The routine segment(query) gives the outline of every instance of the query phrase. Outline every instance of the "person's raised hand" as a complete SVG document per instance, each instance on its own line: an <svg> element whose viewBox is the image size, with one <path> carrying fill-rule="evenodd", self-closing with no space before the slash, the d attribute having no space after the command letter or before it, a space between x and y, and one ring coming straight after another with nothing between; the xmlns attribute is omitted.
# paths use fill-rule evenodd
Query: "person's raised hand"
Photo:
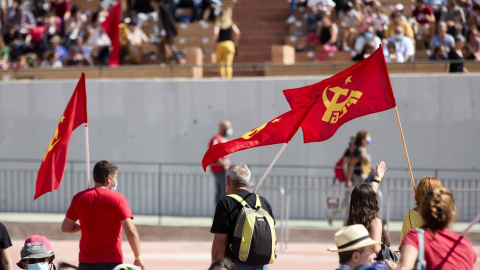
<svg viewBox="0 0 480 270"><path fill-rule="evenodd" d="M386 165L384 161L381 161L380 163L376 165L375 172L375 177L380 178L378 179L382 179L386 170Z"/></svg>

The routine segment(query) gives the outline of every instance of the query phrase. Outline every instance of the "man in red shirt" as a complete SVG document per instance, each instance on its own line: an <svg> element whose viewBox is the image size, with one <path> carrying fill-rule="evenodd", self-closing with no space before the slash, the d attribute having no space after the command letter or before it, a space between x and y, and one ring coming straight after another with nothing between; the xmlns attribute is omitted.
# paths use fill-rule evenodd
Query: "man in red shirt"
<svg viewBox="0 0 480 270"><path fill-rule="evenodd" d="M434 28L435 18L432 8L425 4L423 0L416 0L415 4L415 8L412 12L412 16L414 20L412 24L414 29L415 35L417 42L419 42L420 46L424 46L428 49L428 44L433 35Z"/></svg>
<svg viewBox="0 0 480 270"><path fill-rule="evenodd" d="M219 159L214 163L209 166L215 178L216 191L215 200L216 204L222 197L226 195L225 187L226 173L229 167L232 163L231 156L227 155ZM215 145L221 143L228 142L227 137L233 134L233 130L230 121L225 120L220 123L219 128L219 132L215 136L210 139L208 146L210 148Z"/></svg>
<svg viewBox="0 0 480 270"><path fill-rule="evenodd" d="M133 216L126 198L121 194L114 191L118 185L117 178L117 167L114 163L107 161L100 161L94 166L93 173L93 177L95 184L94 188L85 190L78 193L74 196L61 227L63 232L72 233L81 231L79 262L79 270L91 270L112 269L123 262L122 243L122 226L124 230L129 243L135 257L134 264L143 270L144 268L140 253L140 243L138 234L135 226L132 221ZM79 220L80 224L75 222Z"/></svg>

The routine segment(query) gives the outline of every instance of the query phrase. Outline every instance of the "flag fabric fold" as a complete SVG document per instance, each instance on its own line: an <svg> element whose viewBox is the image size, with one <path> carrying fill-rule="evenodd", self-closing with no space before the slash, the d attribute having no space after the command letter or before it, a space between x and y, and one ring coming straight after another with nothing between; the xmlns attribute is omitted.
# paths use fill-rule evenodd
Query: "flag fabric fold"
<svg viewBox="0 0 480 270"><path fill-rule="evenodd" d="M52 138L45 154L38 173L34 200L46 193L55 190L59 188L62 178L64 173L69 144L72 132L83 123L88 123L87 114L87 102L86 95L85 74L83 73L62 116Z"/></svg>
<svg viewBox="0 0 480 270"><path fill-rule="evenodd" d="M292 109L302 106L315 99L319 99L301 124L305 143L323 141L332 137L340 126L353 119L370 114L394 108L396 104L388 74L381 45L372 55L347 69L329 78L315 84L293 89L284 90L284 94Z"/></svg>
<svg viewBox="0 0 480 270"><path fill-rule="evenodd" d="M120 34L119 25L121 21L121 10L120 1L114 6L113 6L105 20L102 24L102 26L107 34L111 41L112 47L109 58L109 66L113 67L117 67L120 63Z"/></svg>
<svg viewBox="0 0 480 270"><path fill-rule="evenodd" d="M301 122L311 108L313 103L313 102L304 106L300 106L289 111L258 127L253 129L236 139L223 143L212 146L205 154L202 160L202 165L205 172L207 167L207 166L224 156L238 151L250 148L289 142L300 126Z"/></svg>

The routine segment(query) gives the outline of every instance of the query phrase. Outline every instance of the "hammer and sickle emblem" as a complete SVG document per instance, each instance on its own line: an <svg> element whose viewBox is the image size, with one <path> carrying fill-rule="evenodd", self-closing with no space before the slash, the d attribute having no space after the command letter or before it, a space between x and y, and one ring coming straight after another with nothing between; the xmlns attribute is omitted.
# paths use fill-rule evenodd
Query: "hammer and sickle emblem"
<svg viewBox="0 0 480 270"><path fill-rule="evenodd" d="M332 123L333 124L337 122L347 111L347 107L352 104L356 104L357 100L362 96L362 92L358 91L341 88L337 86L336 87L328 88L329 84L323 92L322 98L326 109L324 116L322 118L323 121ZM340 96L346 96L350 90L350 94L342 103L337 103ZM335 93L331 100L328 99L327 94L327 89Z"/></svg>
<svg viewBox="0 0 480 270"><path fill-rule="evenodd" d="M248 132L241 136L241 138L243 138L247 140L254 136L256 134L264 128L269 122L266 123ZM280 118L277 118L273 120L270 122L273 123L280 121Z"/></svg>
<svg viewBox="0 0 480 270"><path fill-rule="evenodd" d="M48 154L54 147L59 141L58 134L59 133L58 126L57 126L56 130L51 140L44 156L43 161L45 161L45 159ZM62 116L59 125L62 123L65 118L62 114Z"/></svg>

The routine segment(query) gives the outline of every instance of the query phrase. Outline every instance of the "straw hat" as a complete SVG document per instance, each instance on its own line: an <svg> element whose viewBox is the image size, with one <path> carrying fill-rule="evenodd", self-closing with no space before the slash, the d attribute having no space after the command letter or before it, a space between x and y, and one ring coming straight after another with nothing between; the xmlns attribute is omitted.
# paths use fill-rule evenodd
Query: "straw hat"
<svg viewBox="0 0 480 270"><path fill-rule="evenodd" d="M342 252L346 251L355 250L364 247L377 244L383 244L379 241L375 241L371 239L367 230L364 226L360 224L355 225L347 226L335 233L334 239L336 247L327 249L328 251L337 252Z"/></svg>

